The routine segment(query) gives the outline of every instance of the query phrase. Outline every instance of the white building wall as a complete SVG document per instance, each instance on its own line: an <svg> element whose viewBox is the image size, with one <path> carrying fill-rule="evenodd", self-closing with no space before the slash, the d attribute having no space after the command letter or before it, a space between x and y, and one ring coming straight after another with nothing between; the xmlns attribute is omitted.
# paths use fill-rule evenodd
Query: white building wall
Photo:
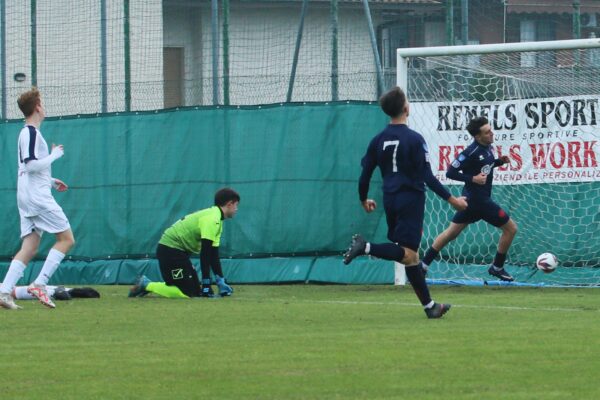
<svg viewBox="0 0 600 400"><path fill-rule="evenodd" d="M231 7L229 30L230 74L230 104L263 104L284 102L287 95L301 10L301 4L263 5L237 4ZM339 99L372 100L377 96L376 76L372 49L366 20L363 9L340 7L338 34ZM306 16L293 91L292 101L331 101L331 55L332 43L329 7L310 5ZM191 75L202 88L194 90L198 104L213 104L211 13L210 4L195 8L195 16L200 22L196 25L195 37L199 39L191 44L195 57L192 66L194 72L187 72L187 46L186 51L186 79ZM165 42L189 46L183 38L189 34L184 17L192 10L183 7L176 11L165 11L165 33ZM223 103L223 79L222 12L219 16L219 104Z"/></svg>
<svg viewBox="0 0 600 400"><path fill-rule="evenodd" d="M211 13L210 2L166 3L163 10L163 0L130 0L131 110L161 109L164 105L163 84L163 47L180 47L184 48L184 105L213 105ZM102 103L101 92L101 40L100 1L37 0L37 50L38 86L42 91L49 116L100 112ZM233 3L230 16L230 104L260 104L284 102L287 95L302 4ZM338 47L339 99L372 100L377 96L376 76L370 39L364 11L355 5L339 7ZM292 101L331 101L331 56L332 42L329 6L311 3L306 17L293 92ZM30 0L6 0L7 14L7 90L8 118L21 118L16 104L17 95L31 87ZM107 0L107 103L109 112L125 110L124 13L122 0ZM219 103L223 104L223 42L219 38ZM18 84L12 78L18 71L26 74L26 81ZM222 10L220 10L219 29L222 36ZM373 11L374 25L378 24L378 13Z"/></svg>
<svg viewBox="0 0 600 400"><path fill-rule="evenodd" d="M37 84L42 93L48 115L54 115L66 112L73 113L92 113L99 111L100 99L100 35L99 2L92 0L81 0L72 3L67 7L57 4L61 2L47 0L37 0L37 47Z"/></svg>
<svg viewBox="0 0 600 400"><path fill-rule="evenodd" d="M7 67L5 71L6 75L7 91L6 95L7 109L7 118L20 118L22 115L18 108L16 100L19 94L31 87L30 58L31 51L30 40L30 0L16 1L10 1L6 0L6 63ZM27 76L24 82L16 82L13 76L17 73L23 73Z"/></svg>
<svg viewBox="0 0 600 400"><path fill-rule="evenodd" d="M37 26L37 86L41 89L48 116L101 112L101 41L100 1L94 0L80 0L76 2L64 0L37 0L36 22ZM160 108L162 104L162 0L131 0L130 5L130 17L132 108L138 110ZM22 116L16 105L16 97L32 86L31 53L31 2L27 0L6 0L6 32L7 118L18 118ZM107 0L107 45L108 111L124 110L124 22L123 2L119 0ZM15 82L12 76L20 71L28 77L21 83Z"/></svg>
<svg viewBox="0 0 600 400"><path fill-rule="evenodd" d="M199 104L203 103L202 97L203 85L202 64L211 60L204 60L202 56L203 52L202 45L203 37L201 15L201 11L200 7L187 8L182 7L166 6L163 11L164 15L164 47L176 47L183 48L184 56L184 82L183 86L184 94L184 104L188 105Z"/></svg>
<svg viewBox="0 0 600 400"><path fill-rule="evenodd" d="M339 51L338 60L340 80L339 87L339 100L351 99L356 100L372 100L377 99L377 78L373 50L368 29L368 25L363 9L342 9L339 14L338 43ZM372 12L373 23L376 28L380 22L380 12Z"/></svg>
<svg viewBox="0 0 600 400"><path fill-rule="evenodd" d="M163 83L163 27L162 0L130 0L130 29L132 97L131 110L149 110L162 108L164 104Z"/></svg>
<svg viewBox="0 0 600 400"><path fill-rule="evenodd" d="M300 5L271 6L267 9L263 7L238 6L231 11L230 26L230 95L232 104L247 104L284 102L287 96L301 11ZM292 101L331 101L331 65L332 39L329 7L309 5L305 20L292 97ZM354 9L339 8L338 49L339 99L359 99L372 100L376 97L375 65L364 12ZM204 47L205 51L210 51L210 46ZM210 70L204 71L210 75Z"/></svg>

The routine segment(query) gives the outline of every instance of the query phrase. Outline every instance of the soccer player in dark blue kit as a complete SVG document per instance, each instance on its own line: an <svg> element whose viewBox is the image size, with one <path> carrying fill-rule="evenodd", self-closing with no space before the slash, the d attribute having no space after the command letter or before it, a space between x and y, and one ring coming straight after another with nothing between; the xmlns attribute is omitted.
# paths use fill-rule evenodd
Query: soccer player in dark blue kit
<svg viewBox="0 0 600 400"><path fill-rule="evenodd" d="M513 277L504 269L504 264L508 250L517 232L517 225L502 208L491 199L493 176L493 169L510 161L506 155L496 159L490 146L493 142L493 132L489 123L485 117L478 117L471 120L467 125L467 129L474 139L473 143L467 147L449 167L446 176L454 180L465 182L462 194L468 199L468 208L455 214L448 228L436 238L422 260L425 271L444 246L454 239L470 224L482 219L492 225L498 227L502 230L493 264L488 269L489 274L504 281L514 281Z"/></svg>
<svg viewBox="0 0 600 400"><path fill-rule="evenodd" d="M400 262L406 265L406 275L422 305L428 318L440 318L450 309L450 304L435 303L431 298L419 260L418 250L422 236L425 200L425 184L439 196L450 203L456 210L464 210L467 206L466 200L462 197L457 198L451 195L432 174L429 162L428 149L423 137L406 125L409 114L409 104L404 93L399 87L395 87L380 98L379 102L382 109L391 119L390 124L371 140L366 153L362 160L362 173L359 179L359 198L366 213L372 212L377 206L375 201L368 198L370 180L375 168L379 167L383 178L384 206L388 227L388 238L392 243L375 244L367 242L359 235L354 235L351 246L344 255L344 263L349 264L356 256L369 254L379 258Z"/></svg>

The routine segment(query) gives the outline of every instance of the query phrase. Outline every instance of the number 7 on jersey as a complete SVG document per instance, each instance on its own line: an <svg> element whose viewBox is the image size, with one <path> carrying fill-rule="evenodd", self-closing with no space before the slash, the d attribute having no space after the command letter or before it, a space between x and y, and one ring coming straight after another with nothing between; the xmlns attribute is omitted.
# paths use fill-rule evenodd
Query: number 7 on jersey
<svg viewBox="0 0 600 400"><path fill-rule="evenodd" d="M383 149L385 152L385 149L389 146L394 146L394 149L392 159L393 168L392 170L393 172L397 172L397 163L396 161L397 149L399 145L399 140L394 140L392 141L384 141L383 145Z"/></svg>

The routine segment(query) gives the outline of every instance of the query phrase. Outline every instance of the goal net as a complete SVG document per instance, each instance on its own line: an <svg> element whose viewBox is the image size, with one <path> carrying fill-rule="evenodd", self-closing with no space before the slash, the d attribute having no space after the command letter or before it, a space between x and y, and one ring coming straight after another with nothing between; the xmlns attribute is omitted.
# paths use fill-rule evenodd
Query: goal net
<svg viewBox="0 0 600 400"><path fill-rule="evenodd" d="M473 140L464 127L472 117L487 116L494 132L494 150L497 157L505 155L511 159L509 164L495 169L492 198L506 210L518 226L518 232L508 253L506 268L520 284L600 286L600 79L600 40L581 40L398 50L398 84L405 89L411 103L410 126L424 136L429 146L433 173L458 196L462 189L462 183L447 179L445 173L449 165ZM492 263L501 231L481 220L467 227L459 237L444 248L430 269L429 278L446 282L495 283L487 273L487 267ZM450 223L454 210L435 196L429 194L422 246L423 252ZM559 268L551 275L535 271L535 259L543 252L553 252L561 262Z"/></svg>

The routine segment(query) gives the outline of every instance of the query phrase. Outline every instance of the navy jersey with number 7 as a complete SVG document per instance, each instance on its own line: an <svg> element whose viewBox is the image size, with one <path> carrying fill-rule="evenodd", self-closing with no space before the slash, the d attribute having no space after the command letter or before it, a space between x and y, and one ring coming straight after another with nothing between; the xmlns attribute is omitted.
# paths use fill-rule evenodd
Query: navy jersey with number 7
<svg viewBox="0 0 600 400"><path fill-rule="evenodd" d="M389 124L386 128L372 139L365 155L362 159L362 173L359 179L359 195L361 201L367 200L370 180L375 167L379 167L383 181L382 192L389 194L401 191L416 191L425 192L425 183L439 196L446 200L450 197L449 193L433 174L430 166L428 149L424 138L417 132L409 128L404 124Z"/></svg>

